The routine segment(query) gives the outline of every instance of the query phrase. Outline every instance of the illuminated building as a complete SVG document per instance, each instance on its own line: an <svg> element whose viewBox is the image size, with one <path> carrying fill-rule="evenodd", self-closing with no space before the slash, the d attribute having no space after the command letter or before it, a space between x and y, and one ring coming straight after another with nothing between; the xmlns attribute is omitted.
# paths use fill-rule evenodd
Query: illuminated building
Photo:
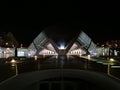
<svg viewBox="0 0 120 90"><path fill-rule="evenodd" d="M33 41L28 48L29 52L29 56L40 55L75 55L86 54L90 53L88 54L95 55L96 53L96 46L89 36L82 31L81 31L78 37L71 41L71 43L69 43L66 47L62 41L60 44L60 46L57 46L52 40L47 37L47 35L43 32L40 33Z"/></svg>

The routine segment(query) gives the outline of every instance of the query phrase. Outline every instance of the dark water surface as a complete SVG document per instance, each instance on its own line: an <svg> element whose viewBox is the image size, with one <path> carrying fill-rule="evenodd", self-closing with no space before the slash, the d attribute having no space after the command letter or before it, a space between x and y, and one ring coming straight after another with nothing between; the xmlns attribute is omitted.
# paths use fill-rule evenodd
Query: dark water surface
<svg viewBox="0 0 120 90"><path fill-rule="evenodd" d="M18 61L17 66L18 70L18 74L24 73L26 72L30 72L38 70L53 69L72 69L89 70L99 72L104 73L102 74L107 74L107 65L99 64L101 63L95 63L97 62L87 60L83 58L70 56L69 57L67 56L52 56L48 57L41 57L36 60L33 59L35 58L24 58L20 59L20 58L16 61ZM16 67L11 65L13 64L9 62L11 61L9 60L1 59L0 62L0 82L15 75L16 73ZM111 70L111 74L117 77L118 78L120 78L120 70L119 68L115 69L112 68Z"/></svg>

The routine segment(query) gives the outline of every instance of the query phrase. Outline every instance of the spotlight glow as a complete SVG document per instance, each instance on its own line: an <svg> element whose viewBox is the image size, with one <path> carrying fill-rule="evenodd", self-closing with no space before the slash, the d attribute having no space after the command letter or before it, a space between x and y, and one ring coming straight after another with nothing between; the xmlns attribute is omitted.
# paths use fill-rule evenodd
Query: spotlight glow
<svg viewBox="0 0 120 90"><path fill-rule="evenodd" d="M65 49L65 45L63 44L61 44L59 48L60 49Z"/></svg>

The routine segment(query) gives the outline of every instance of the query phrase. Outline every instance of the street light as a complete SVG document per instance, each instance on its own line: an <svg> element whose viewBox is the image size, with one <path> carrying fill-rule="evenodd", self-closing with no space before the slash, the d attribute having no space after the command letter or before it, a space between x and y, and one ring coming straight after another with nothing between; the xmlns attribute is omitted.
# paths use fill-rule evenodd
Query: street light
<svg viewBox="0 0 120 90"><path fill-rule="evenodd" d="M43 54L43 58L45 58L45 56L47 55Z"/></svg>
<svg viewBox="0 0 120 90"><path fill-rule="evenodd" d="M89 55L87 55L87 59L90 60L91 58L91 56Z"/></svg>
<svg viewBox="0 0 120 90"><path fill-rule="evenodd" d="M15 70L16 74L15 74L17 77L18 73L18 68L17 63L19 63L15 60L13 59L9 62L13 65L11 66L15 66Z"/></svg>
<svg viewBox="0 0 120 90"><path fill-rule="evenodd" d="M85 69L88 69L89 60L91 59L91 55L89 54L88 53L87 58L85 64Z"/></svg>
<svg viewBox="0 0 120 90"><path fill-rule="evenodd" d="M38 56L35 55L34 58L36 62L37 60L37 67L39 71L40 69L40 63L38 59Z"/></svg>
<svg viewBox="0 0 120 90"><path fill-rule="evenodd" d="M110 75L110 73L112 62L114 62L114 60L115 59L111 58L107 60L110 60L108 61L108 65L107 74Z"/></svg>
<svg viewBox="0 0 120 90"><path fill-rule="evenodd" d="M34 58L36 60L39 58L35 55Z"/></svg>
<svg viewBox="0 0 120 90"><path fill-rule="evenodd" d="M80 52L79 56L81 57L82 55Z"/></svg>

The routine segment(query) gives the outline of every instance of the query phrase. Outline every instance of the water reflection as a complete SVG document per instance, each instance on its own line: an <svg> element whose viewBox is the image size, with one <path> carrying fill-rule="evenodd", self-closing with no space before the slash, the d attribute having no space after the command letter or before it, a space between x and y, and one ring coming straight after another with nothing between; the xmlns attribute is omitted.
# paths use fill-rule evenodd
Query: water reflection
<svg viewBox="0 0 120 90"><path fill-rule="evenodd" d="M95 61L91 61L78 56L64 56L64 55L59 56L55 55L57 56L42 57L42 56L36 59L37 58L30 58L20 59L16 60L20 63L17 64L17 68L19 72L19 74L21 73L41 70L50 69L60 69L61 67L61 70L65 68L66 69L75 69L86 70L90 70L100 72L104 73L103 72L107 74L107 65L101 64L102 63L98 63ZM16 71L15 64L9 63L8 64L9 60L8 62L6 58L6 62L5 60L1 60L0 65L0 69L3 69L1 70L0 71L0 73L3 73L1 77L6 76L4 75L9 75L7 71L8 70L11 75L15 75L15 69ZM120 77L120 73L118 73L118 69L114 70L112 68L111 74L115 73L116 75L116 72L119 77Z"/></svg>

